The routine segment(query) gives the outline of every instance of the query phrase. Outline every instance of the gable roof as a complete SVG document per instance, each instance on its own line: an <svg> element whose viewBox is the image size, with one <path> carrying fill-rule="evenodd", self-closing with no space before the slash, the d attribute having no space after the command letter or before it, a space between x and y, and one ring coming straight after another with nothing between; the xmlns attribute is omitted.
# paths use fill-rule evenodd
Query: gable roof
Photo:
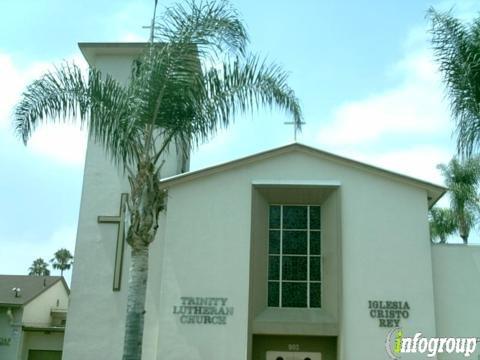
<svg viewBox="0 0 480 360"><path fill-rule="evenodd" d="M296 142L288 145L283 146L227 162L197 170L173 176L163 179L160 183L166 188L182 183L194 180L198 178L205 177L220 172L233 169L242 166L288 153L297 152L306 153L317 157L326 159L348 166L357 168L364 171L372 173L378 176L383 176L427 191L429 207L431 207L444 195L447 190L444 186L439 185L388 170L365 163L344 157Z"/></svg>
<svg viewBox="0 0 480 360"><path fill-rule="evenodd" d="M41 276L19 275L0 275L0 305L25 305L37 297L51 287L60 281L63 283L68 293L69 289L63 277L59 276ZM20 288L20 296L16 297L13 288Z"/></svg>

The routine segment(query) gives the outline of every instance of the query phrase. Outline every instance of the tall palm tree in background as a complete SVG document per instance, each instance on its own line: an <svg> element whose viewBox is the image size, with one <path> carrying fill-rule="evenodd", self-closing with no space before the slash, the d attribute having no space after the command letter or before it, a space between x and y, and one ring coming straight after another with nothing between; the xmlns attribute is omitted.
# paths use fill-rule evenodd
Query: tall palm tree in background
<svg viewBox="0 0 480 360"><path fill-rule="evenodd" d="M63 276L63 271L68 270L70 269L73 263L73 257L69 250L68 250L64 248L58 250L54 253L54 257L50 260L50 264L51 262L54 269L59 269L61 272L61 276Z"/></svg>
<svg viewBox="0 0 480 360"><path fill-rule="evenodd" d="M474 152L478 153L480 142L480 17L468 25L464 24L449 13L440 13L431 8L428 13L431 23L432 42L436 60L439 65L450 101L452 114L456 121L457 145L459 153L468 156Z"/></svg>
<svg viewBox="0 0 480 360"><path fill-rule="evenodd" d="M32 265L29 268L29 275L38 276L48 276L50 275L50 271L48 268L48 264L41 258L37 258L37 259L33 261Z"/></svg>
<svg viewBox="0 0 480 360"><path fill-rule="evenodd" d="M429 213L429 219L430 233L431 241L435 243L438 238L438 243L443 244L447 242L447 237L455 233L457 229L457 225L455 215L453 211L449 208L433 207Z"/></svg>
<svg viewBox="0 0 480 360"><path fill-rule="evenodd" d="M160 184L163 154L173 146L181 147L187 154L189 149L209 139L219 128L229 126L236 114L262 106L276 107L291 115L298 129L301 125L302 115L298 100L287 82L287 75L280 67L270 64L247 52L248 35L235 10L225 1L219 2L186 2L167 8L155 27L155 43L151 42L144 54L132 67L131 80L125 87L107 74L101 74L97 69L90 69L87 79L76 65L66 64L29 85L16 109L15 116L16 129L26 143L34 130L41 122L62 121L75 117L88 127L90 137L102 145L114 163L124 170L130 184L130 195L127 202L130 224L126 239L131 248L131 263L129 275L124 351L124 359L141 359L149 247L157 232L159 214L164 208L165 191Z"/></svg>
<svg viewBox="0 0 480 360"><path fill-rule="evenodd" d="M450 207L454 217L459 234L465 244L467 244L469 236L471 230L478 222L480 211L480 207L478 201L478 195L480 176L480 162L478 157L471 157L460 161L454 157L447 165L443 164L437 166L443 174L450 198Z"/></svg>

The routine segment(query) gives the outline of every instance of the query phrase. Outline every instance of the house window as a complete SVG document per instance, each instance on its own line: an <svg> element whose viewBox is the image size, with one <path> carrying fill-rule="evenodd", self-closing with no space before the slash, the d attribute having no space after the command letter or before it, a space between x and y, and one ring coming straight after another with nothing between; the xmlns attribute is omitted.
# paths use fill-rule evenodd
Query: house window
<svg viewBox="0 0 480 360"><path fill-rule="evenodd" d="M268 271L268 306L272 307L311 308L321 308L321 293L322 275L320 206L298 205L271 205L269 209L269 248Z"/></svg>

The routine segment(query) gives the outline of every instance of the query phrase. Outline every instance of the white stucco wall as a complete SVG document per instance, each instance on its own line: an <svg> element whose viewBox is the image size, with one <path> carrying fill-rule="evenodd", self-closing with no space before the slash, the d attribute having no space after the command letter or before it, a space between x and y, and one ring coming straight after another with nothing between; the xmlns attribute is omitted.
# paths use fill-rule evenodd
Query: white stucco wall
<svg viewBox="0 0 480 360"><path fill-rule="evenodd" d="M122 293L112 292L113 276L117 230L117 226L113 224L98 224L97 215L118 215L120 203L120 194L127 189L125 182L105 157L102 150L89 141L86 160L79 221L75 251L75 266L72 273L71 299L65 334L64 359L69 360L89 358L93 354L112 354L112 358L120 358L120 351L126 300ZM125 291L127 281L128 255L126 250L126 260L123 265L122 290ZM107 333L110 341L101 341Z"/></svg>
<svg viewBox="0 0 480 360"><path fill-rule="evenodd" d="M177 359L199 360L204 359L247 359L247 342L250 233L251 183L247 175L230 172L173 188L169 194L164 252L163 278L159 295L161 314L159 319L158 360ZM173 306L179 305L181 296L202 297L221 297L228 298L228 306L234 306L234 315L227 318L227 325L190 325L180 324L178 317L172 314Z"/></svg>
<svg viewBox="0 0 480 360"><path fill-rule="evenodd" d="M388 328L379 327L379 321L370 317L368 306L368 300L407 301L410 307L410 318L401 320L400 325L407 334L420 330L428 336L434 336L435 332L432 273L427 217L427 195L425 191L368 174L349 174L344 170L342 175L342 240L343 290L341 336L341 353L343 359L367 358L380 360L385 358L385 340Z"/></svg>
<svg viewBox="0 0 480 360"><path fill-rule="evenodd" d="M303 151L295 151L191 181L177 184L170 189L166 217L162 218L159 235L151 249L144 347L144 359L158 360L191 359L248 359L248 324L252 183L261 179L273 179L293 182L318 181L334 181L339 184L338 193L340 228L337 234L341 247L341 289L337 289L339 296L339 359L385 359L384 341L388 329L378 327L378 320L369 317L368 300L407 300L411 308L409 318L400 322L406 333L420 330L428 336L435 335L435 320L432 277L431 250L428 238L426 191L391 176L384 176ZM122 350L128 259L126 255L121 293L112 291L112 283L116 233L115 225L99 225L96 220L98 215L117 214L121 192L127 190L125 182L102 155L99 148L90 146L88 151L76 252L76 267L73 274L71 302L64 347L64 360L91 358L101 353L105 359L119 358ZM227 325L182 325L172 308L180 304L182 296L228 298L228 306L234 307L234 315L227 317Z"/></svg>
<svg viewBox="0 0 480 360"><path fill-rule="evenodd" d="M51 317L50 313L52 308L67 309L69 300L67 291L62 281L59 281L52 286L26 305L24 307L22 323L26 325L47 326L51 326Z"/></svg>
<svg viewBox="0 0 480 360"><path fill-rule="evenodd" d="M437 323L437 333L439 337L475 337L480 338L480 245L458 245L448 244L440 245L432 245L432 255L434 275L435 304ZM463 354L441 354L438 359L464 359ZM473 357L480 355L480 347L477 343L477 351Z"/></svg>
<svg viewBox="0 0 480 360"><path fill-rule="evenodd" d="M431 258L427 221L427 192L393 177L387 177L302 152L294 152L174 186L169 191L170 200L167 215L163 276L159 297L161 311L157 359L246 359L248 307L251 193L252 180L271 179L290 181L333 180L340 182L341 221L342 275L339 359L384 359L386 355L384 343L388 328L379 328L377 319L369 318L368 300L407 300L411 308L409 318L401 321L401 325L407 332L419 329L425 334L434 336L435 328ZM224 296L235 309L235 314L225 326L197 326L181 324L172 314L173 305L178 305L180 296Z"/></svg>

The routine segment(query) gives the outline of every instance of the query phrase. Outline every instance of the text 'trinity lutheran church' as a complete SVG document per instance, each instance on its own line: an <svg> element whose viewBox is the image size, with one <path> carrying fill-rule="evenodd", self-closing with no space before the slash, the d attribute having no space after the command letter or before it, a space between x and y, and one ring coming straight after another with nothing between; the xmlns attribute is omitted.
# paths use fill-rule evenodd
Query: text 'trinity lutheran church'
<svg viewBox="0 0 480 360"><path fill-rule="evenodd" d="M171 151L165 160L163 185L168 188L167 211L162 214L158 236L151 248L143 353L144 360L388 360L386 340L391 329L400 328L406 337L420 332L422 337L480 337L480 247L458 245L432 245L429 239L428 210L446 191L442 187L295 143L197 171L187 172L179 154ZM99 146L90 141L87 152L69 311L64 344L63 360L120 359L123 347L129 256L123 237L124 215L119 210L129 188L127 182L108 160ZM141 43L83 43L79 45L88 63L124 82L128 81L131 61L145 48ZM464 354L444 353L436 355L440 359L464 359ZM406 359L427 359L426 353L401 354ZM470 358L477 358L478 350Z"/></svg>

